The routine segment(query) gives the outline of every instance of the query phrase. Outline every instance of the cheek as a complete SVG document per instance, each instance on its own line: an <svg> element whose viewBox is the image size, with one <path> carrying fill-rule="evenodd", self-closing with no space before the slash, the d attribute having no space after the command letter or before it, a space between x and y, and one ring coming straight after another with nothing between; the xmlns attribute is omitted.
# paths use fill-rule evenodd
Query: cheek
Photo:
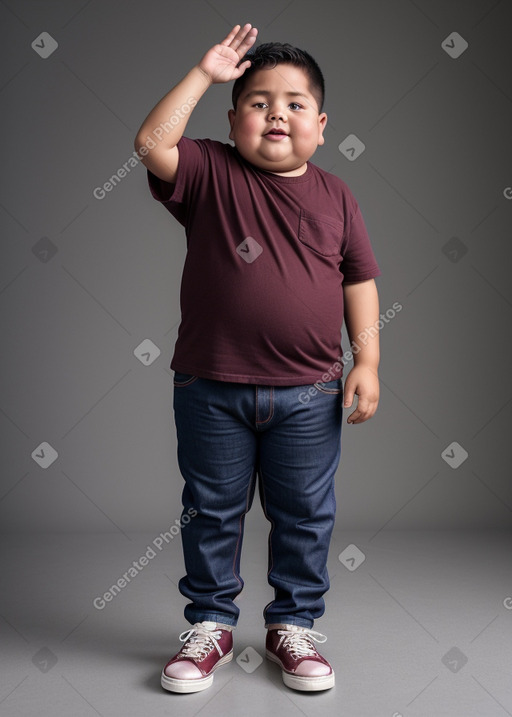
<svg viewBox="0 0 512 717"><path fill-rule="evenodd" d="M314 124L310 121L304 121L297 127L298 131L298 136L301 142L305 144L315 143L316 144L318 140L318 126Z"/></svg>
<svg viewBox="0 0 512 717"><path fill-rule="evenodd" d="M257 117L245 117L241 123L240 128L240 133L245 136L250 136L255 134L260 133L260 124Z"/></svg>

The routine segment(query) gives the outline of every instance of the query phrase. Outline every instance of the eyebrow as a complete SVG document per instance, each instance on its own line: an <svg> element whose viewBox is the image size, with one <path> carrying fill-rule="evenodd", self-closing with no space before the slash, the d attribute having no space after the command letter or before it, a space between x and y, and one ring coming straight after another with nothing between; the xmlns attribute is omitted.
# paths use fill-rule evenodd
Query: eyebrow
<svg viewBox="0 0 512 717"><path fill-rule="evenodd" d="M253 90L244 95L243 99L247 99L255 95L263 95L268 96L272 94L272 92L268 90ZM305 99L309 99L305 93L294 91L289 91L284 93L286 95L291 97L294 96L304 97Z"/></svg>

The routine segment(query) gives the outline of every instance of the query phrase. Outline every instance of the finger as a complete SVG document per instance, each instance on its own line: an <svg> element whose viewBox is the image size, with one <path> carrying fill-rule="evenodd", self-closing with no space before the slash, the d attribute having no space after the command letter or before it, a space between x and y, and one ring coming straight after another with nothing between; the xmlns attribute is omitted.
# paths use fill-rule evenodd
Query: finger
<svg viewBox="0 0 512 717"><path fill-rule="evenodd" d="M357 409L360 415L361 416L362 416L366 415L370 407L370 402L367 398L359 396L358 398L358 402Z"/></svg>
<svg viewBox="0 0 512 717"><path fill-rule="evenodd" d="M240 59L242 59L247 53L250 49L254 43L255 42L245 42L239 46L235 51L236 51Z"/></svg>
<svg viewBox="0 0 512 717"><path fill-rule="evenodd" d="M234 72L233 77L232 79L236 79L242 75L245 71L251 64L251 60L243 62L241 65L238 66Z"/></svg>
<svg viewBox="0 0 512 717"><path fill-rule="evenodd" d="M239 29L230 43L230 47L236 51L241 46L252 27L251 23L246 23L241 29L239 25Z"/></svg>
<svg viewBox="0 0 512 717"><path fill-rule="evenodd" d="M240 29L240 25L236 24L233 28L223 41L218 44L229 46L239 31Z"/></svg>
<svg viewBox="0 0 512 717"><path fill-rule="evenodd" d="M350 414L347 420L347 422L351 423L358 419L360 416L360 408L359 404L357 404L354 411ZM351 402L350 406L354 405Z"/></svg>
<svg viewBox="0 0 512 717"><path fill-rule="evenodd" d="M362 414L361 407L361 400L358 395L358 400L356 409L350 414L347 420L347 423L355 423L359 422ZM353 393L349 396L350 400L349 406L353 405L354 394Z"/></svg>
<svg viewBox="0 0 512 717"><path fill-rule="evenodd" d="M348 423L363 423L369 419L375 414L377 406L377 402L369 402L368 406L365 410L361 410L359 403L357 409L351 414L347 420Z"/></svg>
<svg viewBox="0 0 512 717"><path fill-rule="evenodd" d="M247 32L237 50L242 56L246 53L249 48L253 45L256 39L258 32L256 28L251 27L248 33Z"/></svg>
<svg viewBox="0 0 512 717"><path fill-rule="evenodd" d="M351 423L355 424L364 422L366 419L363 413L358 408L347 418L347 423Z"/></svg>

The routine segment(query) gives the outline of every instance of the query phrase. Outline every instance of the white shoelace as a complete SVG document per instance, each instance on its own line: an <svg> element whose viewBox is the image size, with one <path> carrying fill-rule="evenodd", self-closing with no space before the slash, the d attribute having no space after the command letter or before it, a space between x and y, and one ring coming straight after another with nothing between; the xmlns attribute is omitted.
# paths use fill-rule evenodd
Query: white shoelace
<svg viewBox="0 0 512 717"><path fill-rule="evenodd" d="M191 629L183 632L179 637L180 641L186 643L181 650L182 655L195 659L203 660L206 657L213 647L217 650L220 656L224 655L217 641L221 638L221 630L212 630L208 629L200 623L196 623Z"/></svg>
<svg viewBox="0 0 512 717"><path fill-rule="evenodd" d="M278 646L278 650L281 646L289 652L294 659L298 659L304 657L316 657L318 653L312 640L322 643L328 640L326 636L316 631L311 630L303 631L280 629L277 634L282 636Z"/></svg>

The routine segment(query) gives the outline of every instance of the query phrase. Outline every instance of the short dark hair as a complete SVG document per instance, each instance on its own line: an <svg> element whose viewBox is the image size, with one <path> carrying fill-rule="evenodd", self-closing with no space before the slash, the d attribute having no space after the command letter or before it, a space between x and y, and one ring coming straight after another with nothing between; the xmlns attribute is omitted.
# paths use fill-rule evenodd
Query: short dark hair
<svg viewBox="0 0 512 717"><path fill-rule="evenodd" d="M274 67L280 64L289 64L303 69L310 82L310 91L317 103L319 112L321 112L324 103L325 89L324 78L319 66L312 56L308 53L287 43L264 43L248 51L238 64L251 59L251 65L234 83L232 90L232 100L235 111L238 99L249 77L257 70Z"/></svg>

